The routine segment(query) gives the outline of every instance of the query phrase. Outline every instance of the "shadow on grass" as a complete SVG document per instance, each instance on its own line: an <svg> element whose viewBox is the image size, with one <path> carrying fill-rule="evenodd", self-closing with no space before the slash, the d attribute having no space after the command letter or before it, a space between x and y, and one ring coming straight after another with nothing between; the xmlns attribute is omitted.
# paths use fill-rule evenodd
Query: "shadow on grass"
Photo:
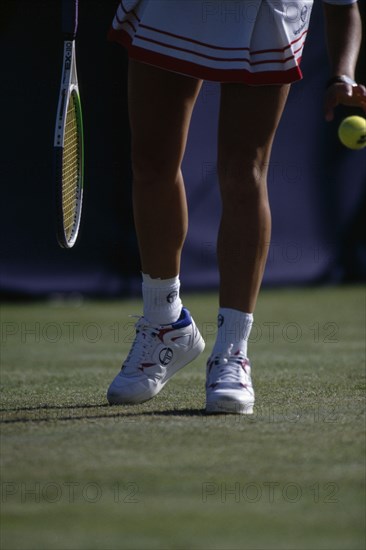
<svg viewBox="0 0 366 550"><path fill-rule="evenodd" d="M112 407L108 403L98 404L93 404L87 403L89 404L78 404L58 405L42 404L35 406L16 407L6 408L0 408L0 412L22 412L29 411L48 410L71 409L82 409L93 408Z"/></svg>
<svg viewBox="0 0 366 550"><path fill-rule="evenodd" d="M0 409L1 416L0 424L28 423L31 422L35 423L64 421L92 421L102 419L119 419L128 423L134 423L138 418L145 417L157 417L161 416L168 417L195 417L205 416L205 409L198 409L194 408L139 411L127 411L132 405L111 406L105 402L104 404L46 405L48 404L18 408L4 408ZM81 409L100 409L102 413L90 415L70 414L60 413L60 411L78 411ZM14 413L23 415L14 417L4 418L5 414L14 415ZM45 411L50 411L49 415L45 415ZM106 413L107 410L116 412ZM39 412L43 416L36 416ZM25 413L30 413L29 417Z"/></svg>

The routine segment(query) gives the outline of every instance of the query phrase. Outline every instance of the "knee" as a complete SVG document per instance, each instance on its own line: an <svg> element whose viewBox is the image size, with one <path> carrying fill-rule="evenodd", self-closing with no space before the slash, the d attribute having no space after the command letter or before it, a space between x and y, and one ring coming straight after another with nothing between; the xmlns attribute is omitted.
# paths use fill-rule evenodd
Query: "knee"
<svg viewBox="0 0 366 550"><path fill-rule="evenodd" d="M224 163L219 163L218 170L221 194L223 202L239 206L265 201L267 201L267 167L262 163L252 159L243 156L239 159L235 160L230 160Z"/></svg>
<svg viewBox="0 0 366 550"><path fill-rule="evenodd" d="M168 154L166 148L162 145L154 143L144 144L132 143L131 156L132 168L134 183L145 186L153 186L164 183L171 183L175 181L180 171L180 160L172 155Z"/></svg>
<svg viewBox="0 0 366 550"><path fill-rule="evenodd" d="M178 170L169 165L164 159L148 155L144 155L142 158L138 156L132 159L132 169L134 184L145 186L155 186L162 183L175 181Z"/></svg>

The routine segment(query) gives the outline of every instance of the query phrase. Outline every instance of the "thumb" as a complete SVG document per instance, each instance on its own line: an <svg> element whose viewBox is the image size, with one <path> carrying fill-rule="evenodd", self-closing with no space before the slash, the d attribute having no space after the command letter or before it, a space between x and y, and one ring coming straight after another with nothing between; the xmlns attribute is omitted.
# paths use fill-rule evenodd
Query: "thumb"
<svg viewBox="0 0 366 550"><path fill-rule="evenodd" d="M353 89L352 86L348 85L347 86L347 87L345 91L345 95L349 96L347 97L352 97L353 93Z"/></svg>

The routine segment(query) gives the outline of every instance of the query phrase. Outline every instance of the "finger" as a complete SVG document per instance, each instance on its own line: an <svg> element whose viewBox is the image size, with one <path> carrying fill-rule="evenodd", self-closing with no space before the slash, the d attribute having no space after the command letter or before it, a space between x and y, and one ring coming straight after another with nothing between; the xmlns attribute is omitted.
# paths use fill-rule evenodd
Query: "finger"
<svg viewBox="0 0 366 550"><path fill-rule="evenodd" d="M357 87L356 87L353 89L355 94L366 98L366 87L364 85L360 84L358 84Z"/></svg>
<svg viewBox="0 0 366 550"><path fill-rule="evenodd" d="M334 118L334 111L332 107L326 105L325 108L325 120L328 122L332 121Z"/></svg>
<svg viewBox="0 0 366 550"><path fill-rule="evenodd" d="M324 107L324 113L326 121L332 121L334 118L334 109L338 104L337 95L333 92L330 89L326 94L325 98Z"/></svg>
<svg viewBox="0 0 366 550"><path fill-rule="evenodd" d="M356 101L358 106L364 110L366 113L366 87L363 85L358 85L357 88L354 88L354 97Z"/></svg>

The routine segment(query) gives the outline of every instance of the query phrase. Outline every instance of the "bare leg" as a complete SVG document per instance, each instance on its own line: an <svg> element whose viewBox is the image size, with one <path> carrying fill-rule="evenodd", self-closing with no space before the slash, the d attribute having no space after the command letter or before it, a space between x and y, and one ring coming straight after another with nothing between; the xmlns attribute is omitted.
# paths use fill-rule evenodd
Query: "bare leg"
<svg viewBox="0 0 366 550"><path fill-rule="evenodd" d="M132 141L133 199L135 224L141 257L142 271L152 277L167 279L179 274L181 250L186 236L188 222L186 198L181 168L192 111L203 81L170 72L138 62L130 60L129 67L129 111Z"/></svg>
<svg viewBox="0 0 366 550"><path fill-rule="evenodd" d="M218 240L218 257L220 276L220 306L250 313L254 310L263 275L270 240L271 220L266 180L272 145L276 130L285 105L289 89L288 85L276 86L250 87L240 84L222 84L219 129L218 156L218 166L222 205L222 216Z"/></svg>

